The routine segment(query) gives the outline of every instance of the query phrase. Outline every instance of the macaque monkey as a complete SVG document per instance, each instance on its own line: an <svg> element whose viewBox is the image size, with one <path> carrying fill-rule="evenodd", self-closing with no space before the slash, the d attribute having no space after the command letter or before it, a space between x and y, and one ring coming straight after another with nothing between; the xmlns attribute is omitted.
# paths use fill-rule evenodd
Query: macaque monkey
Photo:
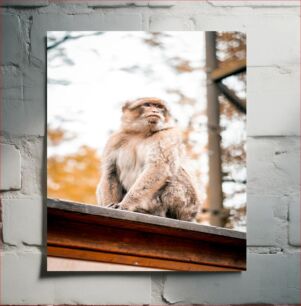
<svg viewBox="0 0 301 306"><path fill-rule="evenodd" d="M172 118L165 102L157 98L142 98L125 103L122 109L122 118L121 129L110 137L105 147L102 162L102 176L97 188L97 198L98 204L106 207L132 211L189 221L194 219L200 208L200 199L192 178L183 167L183 147L179 131L174 127Z"/></svg>

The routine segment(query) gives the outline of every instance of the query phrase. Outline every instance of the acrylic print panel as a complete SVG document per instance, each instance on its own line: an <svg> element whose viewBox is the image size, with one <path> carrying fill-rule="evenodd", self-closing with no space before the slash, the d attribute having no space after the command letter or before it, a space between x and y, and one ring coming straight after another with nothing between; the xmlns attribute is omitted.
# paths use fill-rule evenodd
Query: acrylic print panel
<svg viewBox="0 0 301 306"><path fill-rule="evenodd" d="M69 32L47 32L47 168L48 254L47 267L49 271L144 271L163 270L194 271L245 271L246 194L246 35L240 32Z"/></svg>

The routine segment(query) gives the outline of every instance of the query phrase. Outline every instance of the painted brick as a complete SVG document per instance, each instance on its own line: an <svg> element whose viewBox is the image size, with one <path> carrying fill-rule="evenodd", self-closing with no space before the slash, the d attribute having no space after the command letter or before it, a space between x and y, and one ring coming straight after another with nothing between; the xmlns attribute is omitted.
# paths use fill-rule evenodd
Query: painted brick
<svg viewBox="0 0 301 306"><path fill-rule="evenodd" d="M44 185L46 177L46 171L44 162L43 157L45 153L44 148L43 138L39 137L40 138L35 137L33 138L25 139L20 143L22 158L22 194L28 196L41 196L42 192L44 192Z"/></svg>
<svg viewBox="0 0 301 306"><path fill-rule="evenodd" d="M86 1L86 2L89 7L102 7L104 8L119 7L136 6L148 6L149 1L108 1L94 0L92 1Z"/></svg>
<svg viewBox="0 0 301 306"><path fill-rule="evenodd" d="M300 19L298 14L294 15L289 15L281 14L275 15L264 14L248 18L247 28L248 32L247 36L248 42L248 66L271 66L273 65L285 68L287 66L295 66L300 67L300 52L299 48L300 44L300 40L299 29Z"/></svg>
<svg viewBox="0 0 301 306"><path fill-rule="evenodd" d="M269 196L261 196L249 195L247 203L247 218L248 222L247 233L247 246L277 246L280 244L286 244L286 229L287 207L287 203L286 198L275 197Z"/></svg>
<svg viewBox="0 0 301 306"><path fill-rule="evenodd" d="M208 0L207 2L212 5L216 7L282 7L289 6L291 7L300 5L299 1L248 1L242 1L238 0L226 1L222 1Z"/></svg>
<svg viewBox="0 0 301 306"><path fill-rule="evenodd" d="M21 117L23 114L23 107L24 107L22 103L23 99L23 85L22 72L17 67L13 66L4 66L0 68L2 84L2 90L3 94L2 99L2 127L3 131L9 134L13 134L23 130L19 128L20 115Z"/></svg>
<svg viewBox="0 0 301 306"><path fill-rule="evenodd" d="M31 67L25 66L22 73L21 69L12 66L1 67L0 71L3 82L3 92L2 113L3 111L2 127L3 131L10 135L34 135L43 136L45 128L45 106L43 102L45 91L45 76L41 70L33 66ZM5 37L5 42L11 38Z"/></svg>
<svg viewBox="0 0 301 306"><path fill-rule="evenodd" d="M285 68L275 67L249 67L247 76L248 92L248 136L264 136L269 135L273 136L282 135L300 135L300 70L298 66L286 66Z"/></svg>
<svg viewBox="0 0 301 306"><path fill-rule="evenodd" d="M246 32L247 22L247 18L245 14L236 14L231 13L227 14L208 14L204 15L196 14L192 17L195 21L196 26L196 30L203 31L221 31L219 30L228 31L237 31Z"/></svg>
<svg viewBox="0 0 301 306"><path fill-rule="evenodd" d="M4 144L0 144L0 166L1 164L0 171L1 176L0 185L0 190L4 191L5 190L17 190L21 188L21 158L20 151L12 145Z"/></svg>
<svg viewBox="0 0 301 306"><path fill-rule="evenodd" d="M21 252L17 253L11 252L6 252L2 254L2 303L5 304L108 304L148 304L150 301L150 279L148 274L135 273L93 274L71 274L61 273L47 274L44 269L44 262L45 257L41 254L36 252Z"/></svg>
<svg viewBox="0 0 301 306"><path fill-rule="evenodd" d="M163 304L162 295L163 290L164 286L165 273L156 272L151 274L151 287L152 285L151 292L151 304L154 305L158 305Z"/></svg>
<svg viewBox="0 0 301 306"><path fill-rule="evenodd" d="M176 2L174 1L158 1L150 0L146 1L142 0L136 1L120 1L116 0L110 1L93 0L91 1L86 1L87 5L91 7L104 7L102 8L111 7L120 7L135 6L139 7L140 6L159 7L168 8L174 6Z"/></svg>
<svg viewBox="0 0 301 306"><path fill-rule="evenodd" d="M184 304L188 303L205 304L217 304L262 303L298 303L300 299L299 291L300 281L300 271L298 268L300 257L300 253L294 254L276 254L272 255L264 254L248 254L248 263L247 272L237 273L177 273L167 274L164 288L163 297L170 303L179 303ZM235 293L232 291L235 287Z"/></svg>
<svg viewBox="0 0 301 306"><path fill-rule="evenodd" d="M32 42L32 55L43 67L45 60L45 39L47 31L70 31L74 30L81 31L106 31L113 30L142 30L142 17L140 14L132 13L107 13L105 14L91 14L81 15L47 14L42 14L34 16L31 32Z"/></svg>
<svg viewBox="0 0 301 306"><path fill-rule="evenodd" d="M289 243L294 246L300 246L301 244L300 231L300 195L295 195L290 198L289 207Z"/></svg>
<svg viewBox="0 0 301 306"><path fill-rule="evenodd" d="M24 55L23 50L24 52L24 43L22 40L21 30L21 26L20 21L17 15L5 13L0 16L3 29L4 29L4 33L3 37L5 42L1 44L2 52L2 59L1 64L4 65L16 64L20 64Z"/></svg>
<svg viewBox="0 0 301 306"><path fill-rule="evenodd" d="M34 65L30 65L32 66L27 66L24 70L24 77L23 81L24 91L24 111L21 118L18 120L19 130L17 131L19 135L26 135L45 136L45 118L46 114L45 103L45 93L46 75L44 70L45 66L41 69Z"/></svg>
<svg viewBox="0 0 301 306"><path fill-rule="evenodd" d="M101 30L108 31L123 31L142 30L142 17L140 14L136 13L108 13L104 15L103 22L103 29Z"/></svg>
<svg viewBox="0 0 301 306"><path fill-rule="evenodd" d="M286 194L294 194L299 190L300 176L299 170L300 164L300 159L299 152L300 148L299 137L275 137L271 138L267 137L262 137L256 138L248 137L248 144L247 164L248 170L248 195L273 195L282 196Z"/></svg>
<svg viewBox="0 0 301 306"><path fill-rule="evenodd" d="M3 242L12 245L19 246L23 244L30 245L43 245L43 237L42 222L45 221L43 211L43 206L42 199L2 199L3 221Z"/></svg>
<svg viewBox="0 0 301 306"><path fill-rule="evenodd" d="M144 7L149 6L149 1L145 0L141 0L139 1L135 1L134 4L135 6L140 7Z"/></svg>
<svg viewBox="0 0 301 306"><path fill-rule="evenodd" d="M156 15L154 15L150 17L150 23L149 25L150 31L157 31L178 30L192 30L194 29L194 25L193 20L186 16L176 16L178 17L173 16L169 16L161 15L162 16Z"/></svg>
<svg viewBox="0 0 301 306"><path fill-rule="evenodd" d="M0 2L0 6L15 7L19 7L17 6L24 7L37 7L46 6L50 3L49 2L48 0L1 0Z"/></svg>
<svg viewBox="0 0 301 306"><path fill-rule="evenodd" d="M152 7L164 7L169 8L175 5L176 5L177 2L175 1L166 1L160 0L158 1L154 0L150 0L149 2L149 6Z"/></svg>
<svg viewBox="0 0 301 306"><path fill-rule="evenodd" d="M273 198L264 197L264 201L262 197L249 196L247 206L247 218L248 222L247 233L247 242L248 246L273 246L275 243L275 221L273 217ZM264 235L261 234L264 232Z"/></svg>
<svg viewBox="0 0 301 306"><path fill-rule="evenodd" d="M10 103L17 102L17 103L21 103L23 98L22 89L23 80L22 79L22 73L18 67L14 66L2 66L1 68L0 66L1 83L2 95L2 99ZM3 120L7 116L4 112Z"/></svg>

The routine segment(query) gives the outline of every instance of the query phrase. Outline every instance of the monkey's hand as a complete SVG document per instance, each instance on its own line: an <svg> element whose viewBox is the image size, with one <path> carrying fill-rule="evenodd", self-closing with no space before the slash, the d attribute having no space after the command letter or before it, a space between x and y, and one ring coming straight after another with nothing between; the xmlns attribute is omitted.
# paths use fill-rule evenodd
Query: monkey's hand
<svg viewBox="0 0 301 306"><path fill-rule="evenodd" d="M120 203L112 203L108 205L107 208L117 209L121 209L121 207Z"/></svg>
<svg viewBox="0 0 301 306"><path fill-rule="evenodd" d="M136 205L128 206L121 202L117 203L113 203L107 206L107 208L117 209L122 210L127 210L134 211L136 209Z"/></svg>
<svg viewBox="0 0 301 306"><path fill-rule="evenodd" d="M126 207L124 207L126 206L121 203L123 202L118 202L120 203L113 203L107 206L107 208L117 209L122 210L130 210Z"/></svg>

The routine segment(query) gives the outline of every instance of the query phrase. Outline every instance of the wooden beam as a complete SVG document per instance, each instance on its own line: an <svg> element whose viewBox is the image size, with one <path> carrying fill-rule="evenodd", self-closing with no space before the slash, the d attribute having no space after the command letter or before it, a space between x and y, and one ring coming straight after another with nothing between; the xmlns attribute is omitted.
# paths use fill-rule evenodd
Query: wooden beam
<svg viewBox="0 0 301 306"><path fill-rule="evenodd" d="M221 150L220 121L220 107L218 98L219 92L216 83L212 81L210 72L216 70L218 64L216 56L216 32L206 32L206 56L207 78L207 107L208 129L209 176L208 193L208 205L211 211L222 211L223 209L222 175L221 156ZM224 226L225 220L220 214L214 214L210 213L210 224L217 226Z"/></svg>
<svg viewBox="0 0 301 306"><path fill-rule="evenodd" d="M229 76L246 71L246 60L244 59L245 60L240 60L233 62L231 62L227 64L223 67L213 69L210 74L210 79L216 82L217 82Z"/></svg>
<svg viewBox="0 0 301 306"><path fill-rule="evenodd" d="M98 251L91 251L87 252L86 250L67 248L49 246L47 249L48 254L55 257L56 256L64 258L71 258L92 261L111 263L118 264L122 262L123 264L127 265L143 267L153 267L159 269L169 270L186 271L210 271L215 272L219 271L224 272L239 272L240 269L229 268L206 265L203 265L178 261L162 259L143 257L113 253L109 253Z"/></svg>
<svg viewBox="0 0 301 306"><path fill-rule="evenodd" d="M182 221L136 213L80 204L48 200L48 236L47 243L49 256L63 257L147 267L181 271L240 271L246 269L246 244L245 233Z"/></svg>
<svg viewBox="0 0 301 306"><path fill-rule="evenodd" d="M217 85L221 92L229 101L231 103L240 111L246 114L246 101L241 100L236 94L221 82L218 82Z"/></svg>

